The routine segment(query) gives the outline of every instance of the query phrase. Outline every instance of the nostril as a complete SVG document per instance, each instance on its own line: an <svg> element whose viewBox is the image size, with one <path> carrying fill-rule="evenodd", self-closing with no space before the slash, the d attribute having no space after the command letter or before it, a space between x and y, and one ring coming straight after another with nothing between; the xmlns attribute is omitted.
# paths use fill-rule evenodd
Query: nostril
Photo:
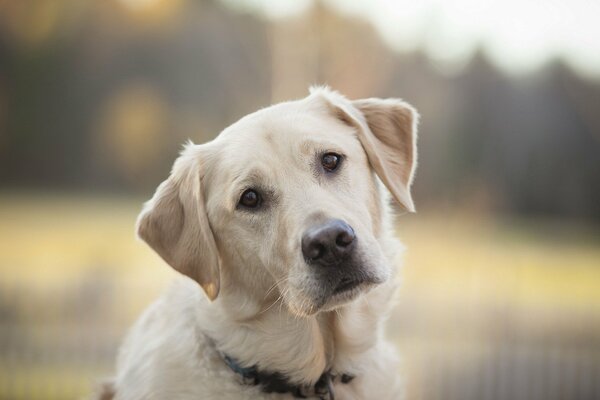
<svg viewBox="0 0 600 400"><path fill-rule="evenodd" d="M346 247L348 246L354 241L355 237L354 231L350 227L349 229L345 229L338 234L336 238L336 245L340 247Z"/></svg>
<svg viewBox="0 0 600 400"><path fill-rule="evenodd" d="M308 259L314 260L318 259L322 257L325 251L325 250L324 246L320 243L313 243L309 246L308 250L305 255Z"/></svg>

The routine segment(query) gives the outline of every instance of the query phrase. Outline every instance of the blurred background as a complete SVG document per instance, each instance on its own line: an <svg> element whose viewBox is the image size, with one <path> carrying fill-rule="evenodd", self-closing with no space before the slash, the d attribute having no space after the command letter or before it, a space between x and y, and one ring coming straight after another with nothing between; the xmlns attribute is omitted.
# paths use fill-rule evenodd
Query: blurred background
<svg viewBox="0 0 600 400"><path fill-rule="evenodd" d="M97 379L111 375L119 342L136 317L176 274L134 236L134 222L142 204L165 177L184 140L208 141L241 116L278 101L306 96L308 85L326 83L350 97L403 97L420 111L419 167L414 190L418 213L398 218L397 233L408 247L398 304L389 324L389 336L401 350L408 399L480 400L495 399L600 399L600 30L598 1L370 0L0 0L0 399L72 399L84 397Z"/></svg>

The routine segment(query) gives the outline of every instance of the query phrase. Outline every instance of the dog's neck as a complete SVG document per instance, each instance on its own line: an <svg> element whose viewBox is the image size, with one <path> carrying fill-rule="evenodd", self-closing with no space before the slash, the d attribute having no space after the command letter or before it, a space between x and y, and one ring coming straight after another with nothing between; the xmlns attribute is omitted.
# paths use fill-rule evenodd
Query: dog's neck
<svg viewBox="0 0 600 400"><path fill-rule="evenodd" d="M382 323L385 316L381 309L372 308L382 304L388 304L393 291L393 283L389 282L372 290L349 304L329 312L322 312L310 317L297 317L282 307L276 306L251 320L240 322L230 318L227 312L230 306L219 306L219 302L226 302L225 298L206 307L201 314L201 329L214 340L218 350L236 359L241 366L248 367L254 366L265 371L281 373L289 378L291 382L302 384L314 384L325 371L330 371L335 374L361 375L363 365L361 361L372 349L382 332Z"/></svg>
<svg viewBox="0 0 600 400"><path fill-rule="evenodd" d="M383 333L383 322L387 316L395 286L395 273L387 282L372 289L348 304L331 311L318 313L309 317L299 317L291 313L284 304L275 304L265 310L263 302L241 301L239 290L228 292L226 286L213 304L206 303L198 314L200 329L214 340L217 349L235 359L242 367L255 367L264 371L281 373L297 384L314 384L326 370L336 374L362 375L365 365L364 360L374 348ZM388 259L392 264L395 257L389 255Z"/></svg>

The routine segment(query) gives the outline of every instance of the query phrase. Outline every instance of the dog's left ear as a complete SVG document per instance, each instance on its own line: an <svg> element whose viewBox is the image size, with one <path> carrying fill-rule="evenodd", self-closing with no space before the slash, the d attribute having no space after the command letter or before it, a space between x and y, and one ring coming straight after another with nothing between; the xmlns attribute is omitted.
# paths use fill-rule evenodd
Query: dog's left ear
<svg viewBox="0 0 600 400"><path fill-rule="evenodd" d="M320 88L312 90L313 94L320 94L326 98L336 117L357 130L359 139L367 155L371 166L399 204L410 212L416 212L410 190L413 179L417 161L417 148L416 150L418 113L410 104L398 99L381 99L375 98L350 101L339 94L328 89Z"/></svg>

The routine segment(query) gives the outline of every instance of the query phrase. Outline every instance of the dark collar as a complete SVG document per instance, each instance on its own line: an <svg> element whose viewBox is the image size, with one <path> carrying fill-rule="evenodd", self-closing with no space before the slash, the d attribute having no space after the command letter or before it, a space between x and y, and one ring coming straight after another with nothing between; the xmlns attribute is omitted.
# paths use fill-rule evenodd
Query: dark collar
<svg viewBox="0 0 600 400"><path fill-rule="evenodd" d="M303 398L316 397L322 400L335 400L333 385L338 376L328 371L324 372L314 386L308 385L297 385L290 383L288 379L282 374L278 372L267 372L258 370L256 366L248 367L241 367L237 361L225 354L221 353L222 358L232 371L241 376L243 383L249 385L260 385L263 391L269 393L289 393L298 398ZM355 377L351 375L343 374L339 378L343 384L349 383Z"/></svg>

